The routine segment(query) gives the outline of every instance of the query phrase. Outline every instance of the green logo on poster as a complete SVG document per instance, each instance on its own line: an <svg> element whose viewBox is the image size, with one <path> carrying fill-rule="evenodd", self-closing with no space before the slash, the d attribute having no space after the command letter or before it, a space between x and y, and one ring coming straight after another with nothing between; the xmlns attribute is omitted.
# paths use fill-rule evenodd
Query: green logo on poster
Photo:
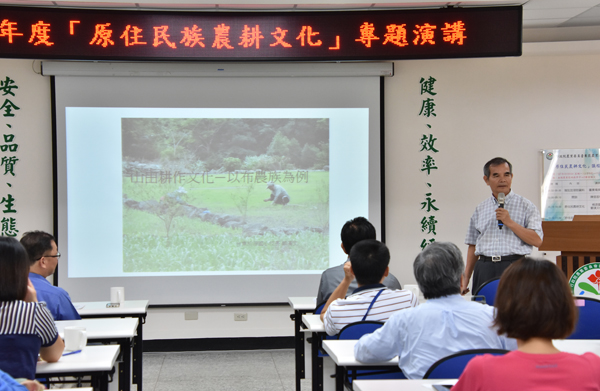
<svg viewBox="0 0 600 391"><path fill-rule="evenodd" d="M585 296L597 298L600 296L600 263L591 263L581 267L575 271L569 281L573 294L579 296Z"/></svg>

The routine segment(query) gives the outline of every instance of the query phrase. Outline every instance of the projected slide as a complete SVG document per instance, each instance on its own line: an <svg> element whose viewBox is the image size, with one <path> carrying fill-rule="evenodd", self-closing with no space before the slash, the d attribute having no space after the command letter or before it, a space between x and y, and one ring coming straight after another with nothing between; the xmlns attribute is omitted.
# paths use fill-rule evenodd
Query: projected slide
<svg viewBox="0 0 600 391"><path fill-rule="evenodd" d="M329 118L122 118L123 203L123 272L132 272L314 270L328 268L329 197Z"/></svg>
<svg viewBox="0 0 600 391"><path fill-rule="evenodd" d="M340 264L339 229L348 218L369 214L369 121L367 108L303 109L227 109L66 107L66 138L69 278L174 275L272 274L319 273L330 265Z"/></svg>

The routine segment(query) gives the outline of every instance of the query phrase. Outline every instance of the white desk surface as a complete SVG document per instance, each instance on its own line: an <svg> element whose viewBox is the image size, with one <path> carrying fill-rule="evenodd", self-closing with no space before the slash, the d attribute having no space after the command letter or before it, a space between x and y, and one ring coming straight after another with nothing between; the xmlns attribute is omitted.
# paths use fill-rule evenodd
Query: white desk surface
<svg viewBox="0 0 600 391"><path fill-rule="evenodd" d="M584 353L590 352L600 356L600 340L581 340L567 339L565 340L553 340L553 343L556 348L561 351L580 355Z"/></svg>
<svg viewBox="0 0 600 391"><path fill-rule="evenodd" d="M84 347L81 353L73 354L61 357L59 361L54 363L49 363L42 360L37 363L36 375L50 375L54 373L75 373L97 371L109 371L115 366L115 362L119 353L119 345L93 345Z"/></svg>
<svg viewBox="0 0 600 391"><path fill-rule="evenodd" d="M335 363L340 366L375 365L398 365L398 357L382 363L376 364L362 364L355 359L354 352L354 346L358 340L323 340L323 349L328 353ZM553 340L555 347L561 351L577 354L582 354L587 352L591 352L600 356L600 340L568 340Z"/></svg>
<svg viewBox="0 0 600 391"><path fill-rule="evenodd" d="M316 297L288 297L288 302L294 310L311 311L315 310L316 306Z"/></svg>
<svg viewBox="0 0 600 391"><path fill-rule="evenodd" d="M357 341L358 340L323 340L323 348L330 356L336 365L341 366L368 366L373 365L380 366L391 365L389 366L398 365L398 357L396 357L391 360L378 363L368 364L362 363L356 360L354 354L354 347Z"/></svg>
<svg viewBox="0 0 600 391"><path fill-rule="evenodd" d="M109 316L132 315L141 315L147 313L149 302L148 300L129 300L131 301L126 301L119 307L115 307L107 308L108 301L92 302L77 302L73 303L80 316L89 316L96 315Z"/></svg>
<svg viewBox="0 0 600 391"><path fill-rule="evenodd" d="M89 318L91 319L55 321L60 336L64 339L64 331L65 327L76 326L86 328L87 336L88 340L119 338L132 338L136 336L137 328L139 322L138 318Z"/></svg>
<svg viewBox="0 0 600 391"><path fill-rule="evenodd" d="M302 317L302 322L307 328L301 331L308 332L325 332L324 325L320 318L320 315L308 314L303 314Z"/></svg>
<svg viewBox="0 0 600 391"><path fill-rule="evenodd" d="M457 379L436 379L402 380L398 379L390 380L380 380L355 380L353 383L353 387L354 391L416 391L435 390L431 385L434 384L454 385L457 381Z"/></svg>

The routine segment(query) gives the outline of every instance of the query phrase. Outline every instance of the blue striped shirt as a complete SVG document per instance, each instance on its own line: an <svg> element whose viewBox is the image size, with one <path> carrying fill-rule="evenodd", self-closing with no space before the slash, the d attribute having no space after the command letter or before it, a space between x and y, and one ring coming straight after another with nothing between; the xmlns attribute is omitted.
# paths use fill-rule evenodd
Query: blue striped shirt
<svg viewBox="0 0 600 391"><path fill-rule="evenodd" d="M52 346L58 338L58 332L51 314L45 306L36 302L13 301L11 302L0 302L0 369L6 372L14 378L26 378L31 379L35 378L36 365L40 347Z"/></svg>
<svg viewBox="0 0 600 391"><path fill-rule="evenodd" d="M494 195L479 204L471 218L465 241L469 245L476 245L475 255L494 256L519 255L531 254L532 246L524 242L506 226L499 230L495 212L499 205ZM543 240L542 222L540 214L533 203L512 191L505 198L505 207L513 221L525 228L534 230Z"/></svg>

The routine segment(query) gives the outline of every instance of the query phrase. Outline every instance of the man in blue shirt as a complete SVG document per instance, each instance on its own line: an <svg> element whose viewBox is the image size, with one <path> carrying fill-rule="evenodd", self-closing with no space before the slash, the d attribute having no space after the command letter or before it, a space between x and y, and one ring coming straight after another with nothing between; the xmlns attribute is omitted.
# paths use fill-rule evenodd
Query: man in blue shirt
<svg viewBox="0 0 600 391"><path fill-rule="evenodd" d="M42 384L35 380L19 379L19 382L6 373L0 370L0 391L41 391L46 389Z"/></svg>
<svg viewBox="0 0 600 391"><path fill-rule="evenodd" d="M394 313L382 327L371 334L363 336L355 346L355 356L358 361L366 363L388 361L397 355L399 359L399 366L408 379L421 379L431 365L440 359L463 350L476 349L500 349L513 350L517 348L516 341L497 334L496 330L492 325L494 318L494 307L465 300L460 294L464 268L462 254L456 245L446 242L434 242L426 247L415 259L413 267L416 280L427 302L416 307Z"/></svg>
<svg viewBox="0 0 600 391"><path fill-rule="evenodd" d="M52 285L46 278L55 272L60 254L57 249L55 238L51 235L42 231L31 231L24 234L20 241L26 250L30 261L30 269L29 278L36 289L38 301L45 301L48 309L56 320L77 320L81 318L74 307L68 294L64 289Z"/></svg>

